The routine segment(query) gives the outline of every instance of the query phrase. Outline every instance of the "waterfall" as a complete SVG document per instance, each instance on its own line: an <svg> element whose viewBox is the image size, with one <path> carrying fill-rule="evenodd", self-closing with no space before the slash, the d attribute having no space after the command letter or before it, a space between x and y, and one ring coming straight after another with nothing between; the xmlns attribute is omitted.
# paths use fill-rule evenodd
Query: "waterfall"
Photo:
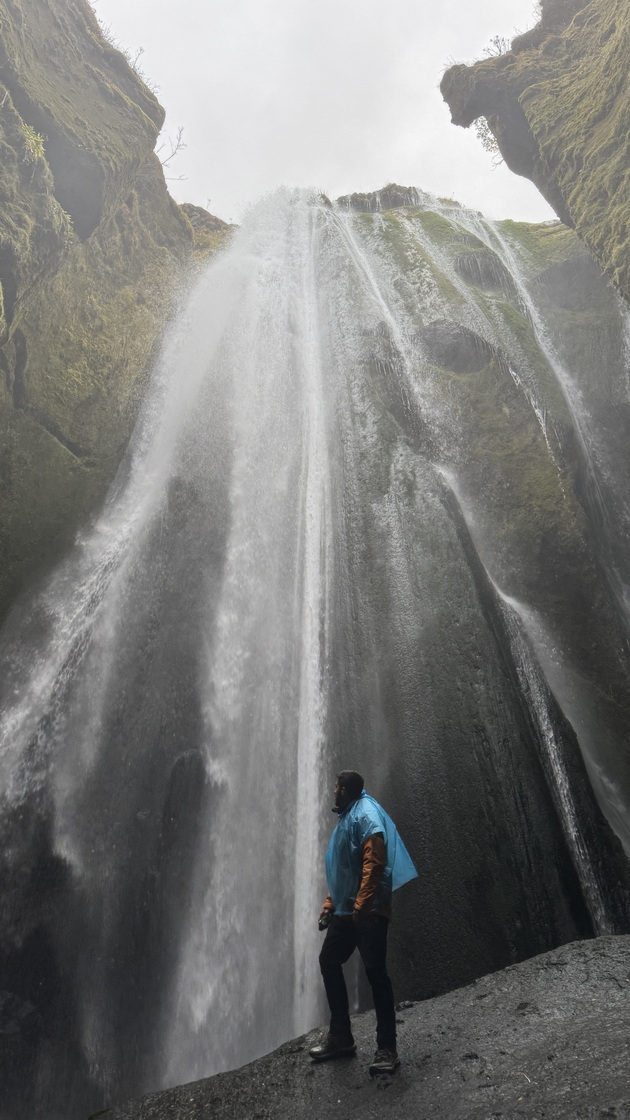
<svg viewBox="0 0 630 1120"><path fill-rule="evenodd" d="M27 626L45 635L24 643L24 623L6 651L7 683L1 754L7 810L32 799L41 785L52 802L55 852L70 870L80 902L83 944L77 943L82 1044L95 1075L125 1067L125 998L156 1017L152 1076L183 1079L230 1066L316 1024L320 1011L319 989L307 962L317 955L316 915L322 898L321 842L323 794L332 784L325 753L331 533L326 400L319 335L314 257L321 212L302 196L284 196L259 206L257 222L241 232L230 255L206 274L168 337L133 445L101 518L30 609ZM161 992L120 992L121 947L121 924L133 925L139 905L158 942L170 923L169 974L160 978ZM188 811L196 843L177 853L182 818ZM180 914L159 897L165 885L179 893ZM153 888L145 880L149 863L158 866L164 881Z"/></svg>
<svg viewBox="0 0 630 1120"><path fill-rule="evenodd" d="M592 734L568 726L580 671L595 694L613 659L621 678L628 658L611 642L610 660L585 667L566 601L523 558L530 532L542 542L562 523L555 554L570 570L571 588L600 588L592 640L608 640L614 608L599 577L559 436L571 421L540 329L523 313L524 285L513 262L510 294L490 297L464 280L456 264L471 235L498 246L488 226L417 191L403 210L354 213L308 191L282 190L258 203L223 254L203 272L167 335L130 448L102 512L47 583L10 617L0 651L3 711L0 733L2 872L14 903L0 925L0 950L27 975L37 959L55 979L32 1054L32 1110L46 1100L54 1120L113 1100L235 1067L324 1021L317 928L334 772L356 766L395 817L422 872L419 883L402 894L392 932L392 970L401 995L426 996L593 930L627 928L623 862L587 788L580 747L609 816L624 833L629 793L616 767L617 725L612 717L600 755L589 756ZM543 520L528 527L519 486L527 471L542 493ZM567 698L556 684L554 664L572 684ZM504 604L519 602L519 625ZM585 571L570 567L577 548ZM36 999L25 980L21 997Z"/></svg>
<svg viewBox="0 0 630 1120"><path fill-rule="evenodd" d="M607 911L605 886L600 882L587 840L583 831L582 823L566 761L566 750L551 709L546 681L524 638L521 618L527 616L521 605L502 597L515 662L523 690L528 699L530 710L540 732L542 763L548 775L548 782L555 800L584 894L587 899L596 935L615 934L615 927Z"/></svg>
<svg viewBox="0 0 630 1120"><path fill-rule="evenodd" d="M583 501L590 515L607 579L617 604L628 643L630 636L628 546L630 542L630 509L627 467L611 435L609 418L602 411L616 408L627 415L629 399L623 376L615 383L606 366L615 364L605 352L597 354L597 366L586 367L586 377L570 370L552 340L547 322L549 314L532 293L516 251L495 223L486 223L486 236L496 249L517 284L520 298L535 332L538 344L545 355L568 405L583 464ZM567 715L577 730L594 788L629 851L630 847L626 804L608 773L602 744L609 738L605 718L600 722L595 718L591 707L585 710L582 692L571 683L572 669L567 659L553 655L554 638L526 611L530 637L536 644L538 657ZM627 365L627 313L618 300L618 322L622 331L621 355L623 364Z"/></svg>
<svg viewBox="0 0 630 1120"><path fill-rule="evenodd" d="M330 785L325 748L331 524L326 401L314 261L318 237L318 212L304 197L268 204L265 255L259 239L245 250L258 256L260 270L256 287L239 309L232 328L227 363L235 376L232 422L235 428L229 495L230 514L221 584L216 600L213 641L206 640L201 682L208 753L226 783L226 792L204 826L199 865L195 877L195 918L183 937L173 981L178 1009L168 1032L168 1081L196 1076L237 1063L315 1025L320 1007L311 967L317 953L316 913L322 899L321 828L323 795Z"/></svg>

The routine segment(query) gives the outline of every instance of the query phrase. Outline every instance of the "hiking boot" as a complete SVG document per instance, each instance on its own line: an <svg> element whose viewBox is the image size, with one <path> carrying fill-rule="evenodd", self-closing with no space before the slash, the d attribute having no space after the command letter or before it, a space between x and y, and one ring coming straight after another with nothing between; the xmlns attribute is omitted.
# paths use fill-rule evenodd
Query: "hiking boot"
<svg viewBox="0 0 630 1120"><path fill-rule="evenodd" d="M309 1051L309 1056L314 1060L318 1062L344 1057L353 1056L356 1052L356 1045L353 1039L352 1035L338 1036L329 1033L321 1044L312 1047Z"/></svg>
<svg viewBox="0 0 630 1120"><path fill-rule="evenodd" d="M369 1068L369 1073L373 1075L381 1073L393 1073L400 1065L400 1061L395 1048L383 1048L376 1051L372 1062Z"/></svg>

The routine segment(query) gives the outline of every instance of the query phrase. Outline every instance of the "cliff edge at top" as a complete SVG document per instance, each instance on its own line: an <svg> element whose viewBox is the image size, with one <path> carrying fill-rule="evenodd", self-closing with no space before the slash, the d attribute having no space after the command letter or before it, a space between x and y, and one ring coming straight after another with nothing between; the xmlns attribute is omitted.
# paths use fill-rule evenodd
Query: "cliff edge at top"
<svg viewBox="0 0 630 1120"><path fill-rule="evenodd" d="M454 65L445 74L440 87L455 124L467 127L480 117L485 117L508 167L515 172L532 180L563 222L576 230L626 299L630 299L630 256L627 249L630 212L630 81L628 63L630 52L630 9L624 0L542 0L540 22L530 31L513 40L510 52L469 65Z"/></svg>

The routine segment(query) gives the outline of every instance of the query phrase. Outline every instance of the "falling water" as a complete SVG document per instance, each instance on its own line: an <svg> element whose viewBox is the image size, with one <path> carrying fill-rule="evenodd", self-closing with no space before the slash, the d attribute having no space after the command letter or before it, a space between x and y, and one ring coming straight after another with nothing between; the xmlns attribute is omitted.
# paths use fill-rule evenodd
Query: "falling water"
<svg viewBox="0 0 630 1120"><path fill-rule="evenodd" d="M574 431L579 441L586 474L587 499L591 502L600 534L600 542L606 552L606 559L620 603L624 606L627 593L627 562L617 571L616 552L627 555L630 538L630 505L627 499L626 479L618 458L611 455L611 448L607 444L608 433L602 426L597 413L597 382L604 382L609 392L607 405L619 394L619 388L606 385L608 379L606 367L610 360L608 355L599 354L597 367L588 370L589 377L585 385L580 385L577 376L561 358L545 321L545 307L539 305L528 284L516 251L497 224L477 219L469 224L499 255L516 284L520 299L535 333L538 344L555 376L555 384L561 389L571 413ZM627 353L627 314L619 305L619 320L624 333L625 348ZM532 393L532 402L544 424L544 412L535 389ZM628 398L626 389L617 403L627 408ZM616 505L617 511L616 525L612 511ZM615 536L621 537L616 551Z"/></svg>
<svg viewBox="0 0 630 1120"><path fill-rule="evenodd" d="M470 329L501 383L496 438L533 449L557 509L573 514L546 414L528 374L523 340L499 306L477 298L421 223L428 196L415 195L416 212L394 217L337 210L311 192L281 191L257 205L227 251L206 270L166 338L132 445L99 519L40 593L9 620L2 652L3 717L0 742L6 878L17 905L2 927L3 940L45 960L63 994L51 997L47 1034L72 1055L73 1069L63 1067L53 1041L42 1042L33 1061L33 1102L47 1101L54 1118L117 1098L234 1067L319 1023L324 1016L316 964L323 847L333 823L327 805L335 768L356 765L396 815L414 856L428 872L400 904L402 943L393 942L393 971L410 995L433 993L595 929L622 927L626 914L605 876L590 877L590 864L608 853L606 827L558 758L560 712L540 666L504 623L496 588L518 581L518 562L490 523L497 454L482 452L483 473L474 475L478 430L466 399L468 374L446 374L431 354L431 325L459 319ZM557 632L554 644L570 664L569 641ZM465 231L472 219L455 211L451 227ZM572 731L564 728L565 750L580 756ZM46 871L46 892L30 888Z"/></svg>
<svg viewBox="0 0 630 1120"><path fill-rule="evenodd" d="M548 686L525 638L518 603L502 597L515 663L524 693L529 698L529 706L540 733L543 764L548 773L548 782L554 796L584 893L588 900L589 908L597 935L615 934L615 927L608 914L604 890L599 880L583 830L566 762L564 746L553 713L550 709Z"/></svg>
<svg viewBox="0 0 630 1120"><path fill-rule="evenodd" d="M628 545L630 537L627 460L612 429L610 414L617 412L617 429L624 430L622 416L629 416L627 385L628 353L628 313L611 291L610 303L617 302L616 326L620 339L613 338L618 353L593 347L595 365L582 362L581 370L571 369L559 350L567 341L561 332L554 340L549 324L550 310L528 277L518 246L518 236L509 233L510 223L490 222L477 212L460 209L447 215L464 233L469 233L498 258L515 289L517 303L535 337L539 355L551 376L541 381L540 370L535 373L518 340L509 337L494 308L480 310L445 253L425 235L421 237L466 302L465 321L514 355L519 373L509 364L510 374L522 390L540 426L550 455L561 466L563 438L553 423L555 449L550 441L547 401L559 391L570 416L572 437L580 451L582 501L589 517L605 577L615 599L624 633L615 638L620 647L630 640ZM576 729L596 793L626 847L630 851L627 792L623 795L611 773L610 756L619 753L619 742L611 743L607 711L598 716L594 705L575 684L576 668L566 647L558 653L558 641L547 627L532 623L534 615L526 611L525 622L548 681ZM489 568L502 582L482 534L476 537ZM564 491L565 484L559 468L559 482ZM596 289L591 298L596 301L601 293ZM603 342L612 341L602 332Z"/></svg>
<svg viewBox="0 0 630 1120"><path fill-rule="evenodd" d="M206 275L169 336L134 444L101 518L31 609L30 627L45 634L32 651L17 639L5 655L10 677L1 756L8 806L30 801L43 784L54 801L54 849L70 869L82 902L85 943L77 946L84 1018L80 1033L92 1072L108 1081L125 1062L112 973L121 969L120 922L134 890L148 890L129 861L156 860L169 886L177 859L177 818L189 812L196 843L188 848L180 915L153 897L149 921L169 920L176 947L154 1012L159 1024L153 1076L179 1080L225 1068L315 1024L319 1011L318 990L306 962L317 955L314 917L321 896L320 841L325 753L331 522L326 399L318 322L314 258L322 212L304 196L282 197L260 205L257 221L239 235L233 251Z"/></svg>

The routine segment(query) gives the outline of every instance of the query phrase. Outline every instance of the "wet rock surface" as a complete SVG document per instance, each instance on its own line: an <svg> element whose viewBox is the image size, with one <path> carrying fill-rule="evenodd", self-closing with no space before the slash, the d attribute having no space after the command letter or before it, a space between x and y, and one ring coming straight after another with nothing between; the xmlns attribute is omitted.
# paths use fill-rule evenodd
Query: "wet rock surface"
<svg viewBox="0 0 630 1120"><path fill-rule="evenodd" d="M454 262L455 268L461 277L468 282L487 290L504 290L508 296L513 294L513 282L507 270L499 259L496 254L489 250L477 249L473 251L460 254Z"/></svg>
<svg viewBox="0 0 630 1120"><path fill-rule="evenodd" d="M374 1018L371 1012L354 1017L353 1025L359 1057L320 1065L310 1062L307 1052L317 1032L296 1040L241 1069L133 1101L103 1114L110 1120L273 1120L292 1120L308 1116L420 1118L424 1120L489 1120L526 1117L538 1120L621 1120L630 1116L630 1080L628 1030L630 990L630 935L577 942L482 978L468 986L429 1001L398 1004L400 1070L392 1077L369 1078L368 1069L373 1047Z"/></svg>
<svg viewBox="0 0 630 1120"><path fill-rule="evenodd" d="M458 323L441 319L430 323L417 335L417 340L425 350L430 361L448 370L458 373L471 373L478 372L486 366L496 354L495 349L484 339L468 328Z"/></svg>
<svg viewBox="0 0 630 1120"><path fill-rule="evenodd" d="M422 199L428 199L429 196L413 187L406 187L391 183L378 191L365 193L355 193L337 198L337 203L340 207L358 212L375 213L392 208L419 205Z"/></svg>
<svg viewBox="0 0 630 1120"><path fill-rule="evenodd" d="M590 263L585 261L583 267L578 270L572 267L569 262L554 263L538 275L533 282L538 298L552 303L556 306L568 311L579 310L594 300L601 281L602 274L595 260Z"/></svg>

